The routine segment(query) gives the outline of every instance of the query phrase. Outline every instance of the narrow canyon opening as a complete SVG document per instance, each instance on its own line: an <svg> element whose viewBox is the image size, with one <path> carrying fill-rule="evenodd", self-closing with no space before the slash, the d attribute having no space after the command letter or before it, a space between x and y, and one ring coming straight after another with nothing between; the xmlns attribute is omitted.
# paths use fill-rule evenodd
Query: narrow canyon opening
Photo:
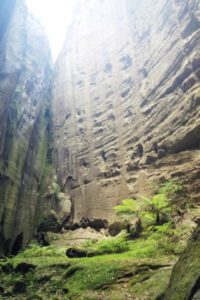
<svg viewBox="0 0 200 300"><path fill-rule="evenodd" d="M4 299L129 300L174 300L199 299L200 261L200 90L200 0L90 0L58 1L1 0L0 7L0 298Z"/></svg>

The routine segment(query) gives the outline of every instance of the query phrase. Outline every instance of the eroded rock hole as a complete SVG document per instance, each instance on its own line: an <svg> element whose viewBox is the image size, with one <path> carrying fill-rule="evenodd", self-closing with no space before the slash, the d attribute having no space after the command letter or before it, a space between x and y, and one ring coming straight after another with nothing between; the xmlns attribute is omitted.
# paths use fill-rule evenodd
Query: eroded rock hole
<svg viewBox="0 0 200 300"><path fill-rule="evenodd" d="M11 250L11 254L13 255L17 255L22 248L23 246L23 232L19 234L16 238Z"/></svg>
<svg viewBox="0 0 200 300"><path fill-rule="evenodd" d="M137 144L136 149L136 154L137 156L142 157L144 152L144 150L142 144Z"/></svg>

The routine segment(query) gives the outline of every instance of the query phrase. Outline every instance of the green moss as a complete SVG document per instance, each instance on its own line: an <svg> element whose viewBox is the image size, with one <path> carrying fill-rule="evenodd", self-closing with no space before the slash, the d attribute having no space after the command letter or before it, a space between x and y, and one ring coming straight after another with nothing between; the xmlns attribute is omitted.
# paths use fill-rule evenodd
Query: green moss
<svg viewBox="0 0 200 300"><path fill-rule="evenodd" d="M40 175L39 179L41 182L42 176L42 174L43 176L46 165L46 156L48 148L48 143L47 136L45 130L46 126L46 122L42 121L41 123L41 127L40 132L38 145L37 149L37 153L34 160L35 169L40 171L39 175Z"/></svg>
<svg viewBox="0 0 200 300"><path fill-rule="evenodd" d="M27 262L35 265L36 269L26 274L17 274L11 278L10 274L0 273L0 279L4 288L8 291L12 291L12 288L17 280L22 280L26 282L27 290L22 299L28 299L27 297L35 299L63 299L84 300L94 299L98 300L103 299L107 300L134 299L134 297L141 299L153 300L162 295L168 284L171 271L171 267L176 259L178 254L183 250L186 237L190 229L183 225L176 226L172 220L158 226L155 223L155 213L148 208L154 206L160 211L163 210L168 214L172 213L168 209L168 199L165 192L159 193L150 200L138 202L131 199L126 199L119 210L126 214L128 210L129 217L138 212L145 225L144 230L139 238L132 240L128 240L125 233L115 238L108 238L99 242L93 241L85 243L84 248L88 251L94 251L97 255L92 257L68 259L65 254L66 250L65 248L31 246L17 256L6 261L14 266L22 262ZM185 298L172 298L175 289L180 290L185 284L185 289L189 290L198 276L199 264L197 257L199 257L199 247L192 241L189 247L193 247L195 256L194 262L191 262L190 257L193 253L190 249L188 253L182 261L188 263L188 267L192 267L188 277L183 266L177 267L171 281L171 290L168 299L181 300ZM184 275L183 283L173 283L177 277L181 279L181 275L177 275L180 270Z"/></svg>
<svg viewBox="0 0 200 300"><path fill-rule="evenodd" d="M93 252L98 254L99 255L105 254L120 253L127 252L129 249L129 245L126 239L126 235L121 236L116 238L111 238L97 242L98 243L92 242L86 242L84 246L83 246L85 250Z"/></svg>
<svg viewBox="0 0 200 300"><path fill-rule="evenodd" d="M58 256L64 257L65 255L65 249L54 247L56 246L42 247L35 244L31 244L33 245L30 245L23 251L17 256L17 259L26 258L32 257L30 258L39 257L60 257Z"/></svg>
<svg viewBox="0 0 200 300"><path fill-rule="evenodd" d="M18 181L21 177L21 174L24 163L25 158L26 156L26 152L28 148L28 144L25 140L21 138L22 139L15 137L17 138L13 139L9 154L9 160L8 158L9 163L7 173L9 177L15 180L18 179Z"/></svg>
<svg viewBox="0 0 200 300"><path fill-rule="evenodd" d="M116 205L118 206L114 207L115 212L120 215L134 215L138 213L141 209L141 203L138 201L131 199L124 199L121 205Z"/></svg>
<svg viewBox="0 0 200 300"><path fill-rule="evenodd" d="M172 299L175 300L179 300L190 299L191 293L193 288L198 281L200 277L200 259L199 261L200 253L200 229L198 226L192 236L186 248L180 257L173 270L168 289L167 288L165 299L168 300Z"/></svg>
<svg viewBox="0 0 200 300"><path fill-rule="evenodd" d="M169 280L171 272L171 267L167 267L165 268L159 269L155 271L141 272L143 273L139 274L132 280L131 285L133 285L132 292L139 298L137 299L150 300L155 300L162 295L167 287Z"/></svg>
<svg viewBox="0 0 200 300"><path fill-rule="evenodd" d="M75 273L75 274L71 279L67 281L66 287L70 290L70 294L73 295L81 294L82 291L89 290L97 290L102 289L102 288L115 282L117 278L119 278L124 271L124 267L120 262L114 261L108 261L104 263L103 264L102 260L100 264L98 259L93 260L89 262L91 263L85 262L84 264L84 262L79 265L83 267L83 270Z"/></svg>
<svg viewBox="0 0 200 300"><path fill-rule="evenodd" d="M25 275L21 274L14 276L8 276L3 273L0 274L0 280L7 291L11 290L17 280L25 280L27 287L27 291L24 296L29 295L35 295L44 299L56 297L63 299L88 299L86 295L90 294L95 299L115 299L115 286L118 281L128 278L130 280L134 276L136 268L140 265L149 264L159 264L168 263L174 259L173 255L165 255L163 251L157 247L157 242L143 236L139 239L132 241L127 241L126 236L110 239L96 243L94 242L84 246L87 248L95 248L103 252L108 251L112 254L80 259L70 259L66 257L65 252L66 249L62 249L54 247L40 247L36 245L31 246L17 256L6 261L16 267L21 262L33 263L37 268ZM121 253L113 253L114 251L121 252L118 247L123 243L127 246L126 251ZM116 292L120 299L125 299L124 292Z"/></svg>

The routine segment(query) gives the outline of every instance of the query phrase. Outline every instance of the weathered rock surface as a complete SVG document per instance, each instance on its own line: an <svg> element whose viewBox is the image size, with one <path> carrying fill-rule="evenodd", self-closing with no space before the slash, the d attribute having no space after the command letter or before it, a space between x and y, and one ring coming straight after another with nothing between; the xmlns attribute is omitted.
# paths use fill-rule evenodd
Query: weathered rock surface
<svg viewBox="0 0 200 300"><path fill-rule="evenodd" d="M38 230L40 232L46 232L50 231L55 232L59 232L66 223L70 219L71 211L72 206L70 196L67 194L62 192L59 185L57 181L57 177L55 176L54 171L51 165L48 165L45 171L46 175L44 179L44 184L43 189L44 193L41 195L41 199L39 209L39 216L40 214Z"/></svg>
<svg viewBox="0 0 200 300"><path fill-rule="evenodd" d="M41 192L43 174L46 162L46 155L48 143L49 125L49 109L51 74L51 63L50 52L47 40L42 30L40 25L28 12L23 0L3 0L0 4L0 254L7 253L11 253L16 254L19 250L32 236L37 217L37 210L39 203L39 196Z"/></svg>
<svg viewBox="0 0 200 300"><path fill-rule="evenodd" d="M200 155L199 150L189 151L200 146L200 53L199 49L200 37L200 2L195 0L174 0L150 1L114 0L104 1L92 0L90 1L79 1L77 12L66 39L65 45L56 65L53 91L54 133L54 162L60 184L65 192L69 192L72 198L72 214L75 221L79 221L84 216L90 218L111 218L113 206L121 199L138 194L149 195L151 190L150 181L154 179L173 178L179 177L190 185L191 193L199 201L199 194Z"/></svg>
<svg viewBox="0 0 200 300"><path fill-rule="evenodd" d="M79 223L68 222L64 227L67 230L76 230L80 228L81 228L85 229L89 227L94 229L95 230L99 232L103 229L107 229L108 227L108 221L104 219L91 219L85 218L83 217L80 221Z"/></svg>
<svg viewBox="0 0 200 300"><path fill-rule="evenodd" d="M105 240L109 238L109 236L106 231L102 230L101 232L96 231L96 230L89 227L85 229L81 228L76 229L78 230L63 230L62 233L54 233L50 232L46 233L46 237L50 244L51 245L62 248L69 247L69 248L78 247L84 246L87 241L100 241Z"/></svg>
<svg viewBox="0 0 200 300"><path fill-rule="evenodd" d="M176 177L183 182L195 203L200 203L200 108L200 53L199 49L200 35L200 5L198 0L181 1L175 0L150 1L112 0L108 1L92 0L86 2L80 0L64 46L55 68L53 87L53 161L57 176L52 165L52 138L50 98L51 72L50 54L47 41L38 23L28 13L23 0L2 0L0 6L0 256L10 253L16 254L31 237L34 230L57 232L69 222L79 223L83 219L96 221L105 219L112 223L113 207L122 199L139 195L151 196L152 182Z"/></svg>
<svg viewBox="0 0 200 300"><path fill-rule="evenodd" d="M191 239L190 239L186 248L173 268L171 277L169 285L167 290L165 294L161 299L169 300L173 299L174 300L190 300L199 299L200 285L200 264L199 260L200 250L200 227L198 226L192 235Z"/></svg>

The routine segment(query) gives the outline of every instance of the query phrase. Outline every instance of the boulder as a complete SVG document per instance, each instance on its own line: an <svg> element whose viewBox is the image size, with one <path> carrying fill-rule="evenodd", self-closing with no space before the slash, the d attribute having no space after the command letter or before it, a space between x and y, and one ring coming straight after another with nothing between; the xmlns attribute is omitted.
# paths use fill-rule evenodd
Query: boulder
<svg viewBox="0 0 200 300"><path fill-rule="evenodd" d="M92 228L99 232L100 232L102 228L107 229L108 227L108 221L104 219L91 219L84 217L79 221L81 222L77 223L69 223L63 226L67 230L75 230L81 228L86 229L88 227Z"/></svg>
<svg viewBox="0 0 200 300"><path fill-rule="evenodd" d="M66 250L66 256L70 258L80 258L87 257L88 255L86 251L74 248L70 248Z"/></svg>
<svg viewBox="0 0 200 300"><path fill-rule="evenodd" d="M90 222L89 226L99 232L102 230L100 229L107 229L108 227L108 221L105 219L91 219Z"/></svg>
<svg viewBox="0 0 200 300"><path fill-rule="evenodd" d="M18 264L14 270L15 273L18 273L25 274L35 269L37 267L32 264L27 263L23 262L19 264Z"/></svg>
<svg viewBox="0 0 200 300"><path fill-rule="evenodd" d="M200 259L199 261L200 253L200 226L197 226L189 240L186 248L180 256L173 269L170 280L169 285L162 299L163 300L169 300L174 299L183 300L187 299L190 300L195 300L199 299L200 275Z"/></svg>
<svg viewBox="0 0 200 300"><path fill-rule="evenodd" d="M62 227L60 223L59 223L57 218L55 214L51 213L53 214L47 216L40 224L38 228L38 232L46 232L50 231L51 232L58 233L61 229Z"/></svg>
<svg viewBox="0 0 200 300"><path fill-rule="evenodd" d="M47 237L45 233L43 232L38 232L36 235L37 242L42 246L49 246L49 242Z"/></svg>
<svg viewBox="0 0 200 300"><path fill-rule="evenodd" d="M116 222L112 223L110 226L109 224L108 231L109 235L111 235L113 237L117 236L122 230L123 228L124 230L124 224L121 222Z"/></svg>
<svg viewBox="0 0 200 300"><path fill-rule="evenodd" d="M79 225L80 227L85 229L90 226L90 220L87 218L83 217L81 220Z"/></svg>

